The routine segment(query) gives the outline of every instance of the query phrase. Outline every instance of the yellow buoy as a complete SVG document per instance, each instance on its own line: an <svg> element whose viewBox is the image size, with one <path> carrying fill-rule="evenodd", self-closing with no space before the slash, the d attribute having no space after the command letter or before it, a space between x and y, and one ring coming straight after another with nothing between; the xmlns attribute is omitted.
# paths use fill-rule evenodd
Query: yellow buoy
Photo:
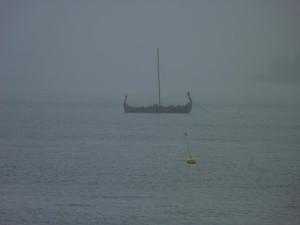
<svg viewBox="0 0 300 225"><path fill-rule="evenodd" d="M188 164L196 164L197 160L194 158L189 158L191 159L187 159L186 162Z"/></svg>
<svg viewBox="0 0 300 225"><path fill-rule="evenodd" d="M189 155L189 159L186 160L186 163L189 164L196 164L197 160L196 162L196 158L191 155L189 142L188 139L188 133L186 132L184 132L184 137L186 144L186 148L187 152Z"/></svg>

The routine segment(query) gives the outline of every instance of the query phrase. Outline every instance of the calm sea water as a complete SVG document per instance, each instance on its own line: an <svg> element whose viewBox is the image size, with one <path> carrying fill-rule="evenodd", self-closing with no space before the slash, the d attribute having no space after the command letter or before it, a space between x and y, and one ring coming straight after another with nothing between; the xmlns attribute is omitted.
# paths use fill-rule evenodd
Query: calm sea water
<svg viewBox="0 0 300 225"><path fill-rule="evenodd" d="M285 224L300 225L300 106L260 105L206 105L206 111L196 105L190 115L150 114L124 114L120 105L97 103L8 103L0 103L0 224L10 225L45 224L73 225L78 224L137 225L150 224L166 225L201 224L221 225ZM183 137L183 131L188 131L192 154L198 158L198 163L192 166L184 163L188 156Z"/></svg>

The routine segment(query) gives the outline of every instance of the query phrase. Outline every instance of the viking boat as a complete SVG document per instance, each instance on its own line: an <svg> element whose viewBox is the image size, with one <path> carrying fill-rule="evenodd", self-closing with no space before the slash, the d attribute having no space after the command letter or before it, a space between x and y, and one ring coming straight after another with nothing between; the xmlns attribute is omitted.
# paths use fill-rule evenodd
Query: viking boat
<svg viewBox="0 0 300 225"><path fill-rule="evenodd" d="M126 113L190 113L190 112L192 108L192 100L189 92L187 92L187 96L189 101L186 104L182 105L169 105L167 106L161 105L160 86L160 78L159 57L159 48L157 48L157 64L158 84L158 104L154 104L149 106L139 106L141 107L136 106L132 106L127 104L127 100L128 96L126 94L123 105L124 111Z"/></svg>

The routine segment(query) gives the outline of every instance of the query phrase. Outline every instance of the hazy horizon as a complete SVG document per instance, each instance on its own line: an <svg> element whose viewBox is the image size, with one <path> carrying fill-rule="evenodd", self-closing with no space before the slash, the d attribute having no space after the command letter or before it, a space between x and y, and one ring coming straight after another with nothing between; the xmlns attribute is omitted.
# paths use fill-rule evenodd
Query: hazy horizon
<svg viewBox="0 0 300 225"><path fill-rule="evenodd" d="M162 103L181 103L186 101L185 91L190 91L195 102L243 102L247 101L297 103L300 92L300 28L298 23L300 19L300 2L291 0L287 1L125 1L37 1L33 0L23 1L16 0L0 2L0 84L0 100L45 100L92 99L122 101L124 94L128 94L131 102L150 103L157 100L156 55L156 47L160 48Z"/></svg>

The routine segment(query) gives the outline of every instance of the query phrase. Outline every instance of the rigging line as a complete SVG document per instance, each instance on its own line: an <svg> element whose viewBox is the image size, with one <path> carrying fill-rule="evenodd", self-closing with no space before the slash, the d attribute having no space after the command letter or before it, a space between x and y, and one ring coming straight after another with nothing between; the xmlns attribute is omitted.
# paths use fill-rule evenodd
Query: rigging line
<svg viewBox="0 0 300 225"><path fill-rule="evenodd" d="M207 113L214 113L211 111L206 109L206 107L205 107L200 104L197 105L201 108L201 109Z"/></svg>
<svg viewBox="0 0 300 225"><path fill-rule="evenodd" d="M160 84L160 69L159 54L159 48L157 48L157 67L158 83L158 96L159 94L158 99L158 104L160 108L161 105L161 99Z"/></svg>
<svg viewBox="0 0 300 225"><path fill-rule="evenodd" d="M188 154L191 159L192 157L190 149L190 146L188 138L188 133L186 132L184 132L184 137L186 145L186 149Z"/></svg>

